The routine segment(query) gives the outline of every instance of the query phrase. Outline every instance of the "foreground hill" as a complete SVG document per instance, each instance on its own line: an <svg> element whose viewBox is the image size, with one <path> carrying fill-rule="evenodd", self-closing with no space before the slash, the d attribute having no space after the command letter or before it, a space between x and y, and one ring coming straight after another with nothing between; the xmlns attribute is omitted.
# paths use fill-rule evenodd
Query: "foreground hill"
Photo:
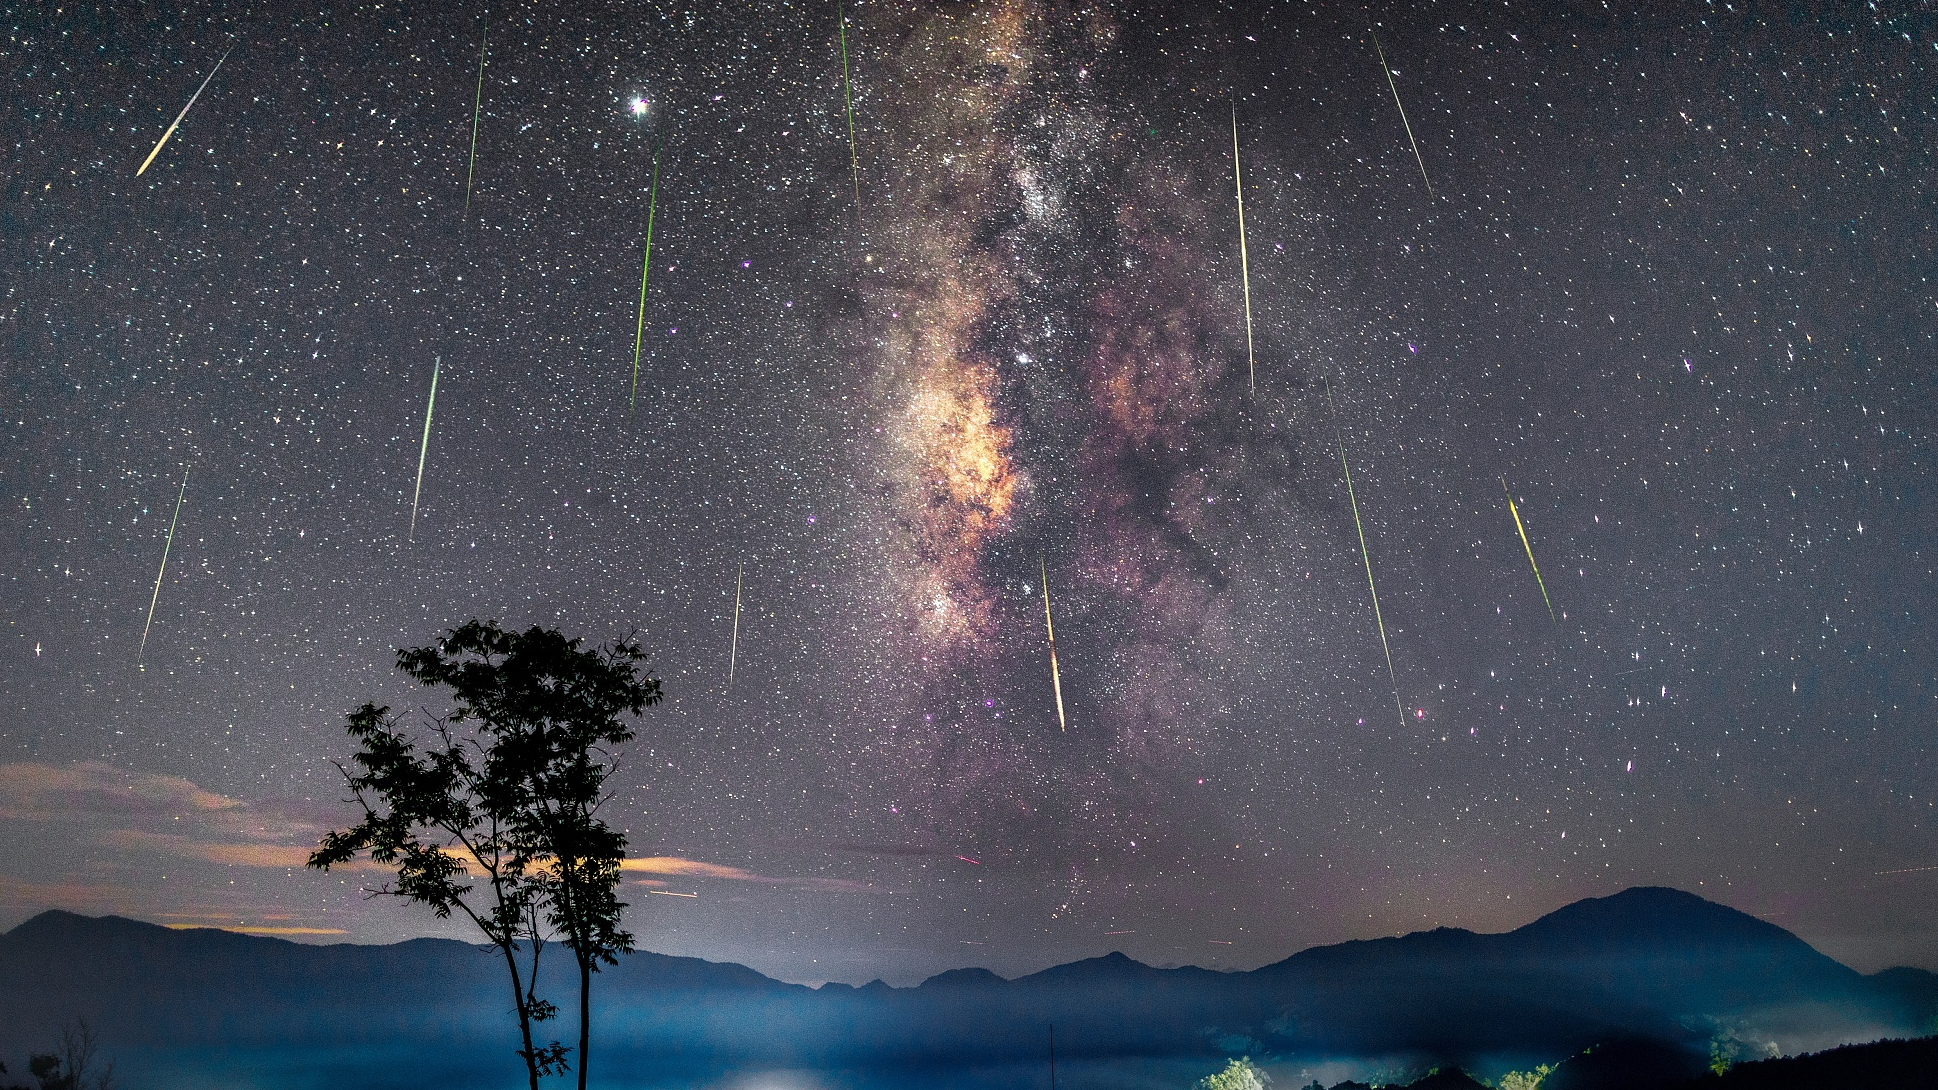
<svg viewBox="0 0 1938 1090"><path fill-rule="evenodd" d="M1889 1040L1863 1045L1854 1045L1801 1056L1739 1064L1718 1075L1711 1075L1677 1086L1672 1090L1821 1090L1825 1088L1860 1088L1864 1090L1927 1090L1938 1085L1938 1037L1915 1040Z"/></svg>
<svg viewBox="0 0 1938 1090"><path fill-rule="evenodd" d="M1506 935L1450 929L1311 949L1245 974L1148 967L1116 953L1010 980L976 969L949 971L912 988L826 986L817 990L775 981L742 966L638 952L598 979L604 1085L687 1085L742 1071L815 1071L815 1085L1017 1087L1044 1085L1044 1026L1056 1022L1062 1086L1185 1086L1229 1055L1245 1053L1292 1068L1398 1073L1440 1062L1484 1073L1556 1062L1605 1040L1644 1040L1707 1057L1712 1046L1790 1052L1924 1031L1938 1011L1938 976L1906 968L1866 977L1824 956L1781 928L1673 889L1642 888L1570 905ZM512 1086L517 1074L500 964L455 940L420 940L389 946L317 946L209 930L175 931L133 921L47 912L0 937L0 1058L12 1058L52 1038L63 1019L84 1014L144 1085Z"/></svg>

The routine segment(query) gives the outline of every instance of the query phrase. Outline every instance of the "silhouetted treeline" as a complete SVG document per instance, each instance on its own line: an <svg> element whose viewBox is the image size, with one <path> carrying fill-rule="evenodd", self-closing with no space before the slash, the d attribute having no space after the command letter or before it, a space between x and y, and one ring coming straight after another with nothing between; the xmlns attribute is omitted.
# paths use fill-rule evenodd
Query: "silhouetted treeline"
<svg viewBox="0 0 1938 1090"><path fill-rule="evenodd" d="M1684 1077L1689 1064L1700 1064L1699 1058L1661 1042L1626 1038L1591 1047L1542 1074L1532 1083L1540 1090L1932 1090L1938 1086L1938 1036L1845 1046L1813 1054L1740 1063L1719 1074ZM1458 1069L1447 1066L1404 1085L1403 1090L1485 1090L1489 1085ZM1400 1090L1401 1084L1374 1085L1348 1080L1327 1088L1315 1081L1302 1090Z"/></svg>
<svg viewBox="0 0 1938 1090"><path fill-rule="evenodd" d="M1681 1084L1675 1090L1818 1090L1847 1087L1860 1090L1930 1090L1938 1085L1938 1036L1908 1040L1888 1040L1860 1045L1853 1045L1795 1057L1739 1063L1719 1075L1710 1075Z"/></svg>

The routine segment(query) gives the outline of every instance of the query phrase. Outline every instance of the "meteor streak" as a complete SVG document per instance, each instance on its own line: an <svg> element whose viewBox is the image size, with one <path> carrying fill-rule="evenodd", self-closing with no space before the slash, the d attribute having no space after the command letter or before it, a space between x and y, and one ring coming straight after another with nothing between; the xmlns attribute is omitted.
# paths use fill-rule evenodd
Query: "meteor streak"
<svg viewBox="0 0 1938 1090"><path fill-rule="evenodd" d="M1518 510L1503 475L1501 480L1516 527L1524 546L1534 575L1536 579L1551 618L1551 624L1558 626L1552 605L1547 593L1522 522L1518 514Z"/></svg>
<svg viewBox="0 0 1938 1090"><path fill-rule="evenodd" d="M1391 70L1385 61L1376 33L1372 34L1383 72L1386 76L1411 146L1430 197L1434 196L1431 184L1424 167L1424 163L1404 111Z"/></svg>
<svg viewBox="0 0 1938 1090"><path fill-rule="evenodd" d="M427 407L420 452L420 457L413 497L413 503L409 534L406 539L414 542L414 527L417 519L419 500L433 418L436 391L441 363L441 357L434 357L434 371Z"/></svg>
<svg viewBox="0 0 1938 1090"><path fill-rule="evenodd" d="M150 607L138 650L137 663L145 651L145 644L154 615L169 553L172 547L172 540L176 529L189 475L189 468L185 467L183 480L178 493L178 498L165 541L164 551L151 599Z"/></svg>
<svg viewBox="0 0 1938 1090"><path fill-rule="evenodd" d="M741 561L737 571L732 636L730 647L730 663L729 688L732 686L737 659L737 644L738 626L741 612L742 586L744 574L744 561Z"/></svg>
<svg viewBox="0 0 1938 1090"><path fill-rule="evenodd" d="M474 115L471 133L465 202L465 209L467 214L472 192L475 163L476 143L481 111L482 93L482 85L488 39L488 20L481 32L480 56L474 101Z"/></svg>
<svg viewBox="0 0 1938 1090"><path fill-rule="evenodd" d="M1043 593L1049 653L1060 730L1068 732L1060 688L1060 677L1054 643L1054 631L1047 585L1046 563L1040 555L1039 560L1043 583L1042 587Z"/></svg>
<svg viewBox="0 0 1938 1090"><path fill-rule="evenodd" d="M650 889L645 892L651 894L687 898L696 898L700 895L696 893L685 893Z"/></svg>
<svg viewBox="0 0 1938 1090"><path fill-rule="evenodd" d="M1377 625L1389 670L1389 679L1393 686L1397 710L1404 728L1405 714L1401 699L1387 635L1385 631L1361 518L1357 506L1341 432L1338 427L1336 411L1328 379L1326 386L1329 407L1334 419L1335 431L1351 507L1359 540Z"/></svg>
<svg viewBox="0 0 1938 1090"><path fill-rule="evenodd" d="M161 137L137 171L137 177L141 176L152 163L201 94L212 79L235 46L231 46L220 58Z"/></svg>
<svg viewBox="0 0 1938 1090"><path fill-rule="evenodd" d="M629 402L629 422L632 418L636 403L640 356L643 334L644 311L650 268L650 254L656 209L656 194L659 163L659 152L656 147L651 187L649 191L649 218L644 250L637 322L631 398Z"/></svg>
<svg viewBox="0 0 1938 1090"><path fill-rule="evenodd" d="M838 32L840 41L843 75L843 87L851 155L851 172L853 180L857 229L861 230L861 202L859 189L858 156L856 149L852 100L849 78L849 63L845 40L845 6L838 5Z"/></svg>
<svg viewBox="0 0 1938 1090"><path fill-rule="evenodd" d="M1243 210L1242 177L1239 160L1238 130L1234 103L1232 110L1232 126L1234 146L1234 178L1237 195L1238 224L1240 233L1241 267L1244 289L1248 360L1251 390L1255 392L1256 384L1255 362L1253 351L1253 327L1249 281L1248 255Z"/></svg>

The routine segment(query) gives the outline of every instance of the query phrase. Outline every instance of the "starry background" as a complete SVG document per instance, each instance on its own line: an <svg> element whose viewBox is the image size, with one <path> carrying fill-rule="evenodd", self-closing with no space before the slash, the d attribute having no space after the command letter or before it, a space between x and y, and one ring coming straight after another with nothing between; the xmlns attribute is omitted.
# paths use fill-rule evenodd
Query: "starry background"
<svg viewBox="0 0 1938 1090"><path fill-rule="evenodd" d="M5 590L0 607L0 927L49 907L359 942L430 933L433 921L299 865L318 832L341 820L342 714L364 700L425 705L391 670L394 654L474 615L647 644L670 698L646 717L614 807L633 839L631 925L647 948L743 962L786 979L908 982L958 964L1016 973L1117 948L1152 963L1251 967L1312 944L1442 925L1505 930L1575 897L1672 884L1771 919L1859 968L1938 963L1935 801L1932 504L1935 15L1922 4L1796 5L1779 19L1717 4L1087 5L1034 0L846 7L855 150L851 160L835 4L675 5L599 5L9 5L0 228ZM1236 110L1255 348L1249 367L1232 157ZM1059 729L1042 630L1043 575L1054 607L1068 729ZM1341 465L1350 467L1392 657L1390 680ZM230 45L233 51L146 175L140 159ZM635 406L628 412L648 207L654 223ZM434 359L440 381L414 536L411 503ZM145 648L141 637L183 473L188 480ZM1554 607L1552 622L1506 504L1513 493ZM466 186L481 34L488 28L472 192Z"/></svg>

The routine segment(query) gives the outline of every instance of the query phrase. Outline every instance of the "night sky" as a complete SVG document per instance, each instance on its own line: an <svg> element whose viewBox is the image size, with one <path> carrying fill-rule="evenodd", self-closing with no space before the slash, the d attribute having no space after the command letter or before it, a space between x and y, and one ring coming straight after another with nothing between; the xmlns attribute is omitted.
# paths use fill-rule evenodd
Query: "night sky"
<svg viewBox="0 0 1938 1090"><path fill-rule="evenodd" d="M1859 968L1938 963L1938 648L1933 645L1938 206L1938 18L1907 3L1837 4L1775 20L1718 4L1088 5L1035 0L847 6L852 160L836 3L586 5L8 5L0 203L0 482L0 927L48 907L356 942L460 931L299 863L342 806L343 714L365 700L438 710L393 670L394 653L474 616L647 645L669 698L644 718L610 813L631 832L630 923L645 948L742 962L786 979L908 982L959 964L1017 973L1118 948L1149 963L1252 967L1312 944L1447 925L1501 931L1578 897L1670 884L1761 915ZM1046 573L1068 729L1058 729L1039 573ZM1250 365L1233 157L1235 109L1253 334ZM634 407L629 410L649 207L653 234ZM135 175L164 129L234 46L146 174ZM413 538L412 501L434 365L439 378ZM1507 503L1512 492L1554 619Z"/></svg>

